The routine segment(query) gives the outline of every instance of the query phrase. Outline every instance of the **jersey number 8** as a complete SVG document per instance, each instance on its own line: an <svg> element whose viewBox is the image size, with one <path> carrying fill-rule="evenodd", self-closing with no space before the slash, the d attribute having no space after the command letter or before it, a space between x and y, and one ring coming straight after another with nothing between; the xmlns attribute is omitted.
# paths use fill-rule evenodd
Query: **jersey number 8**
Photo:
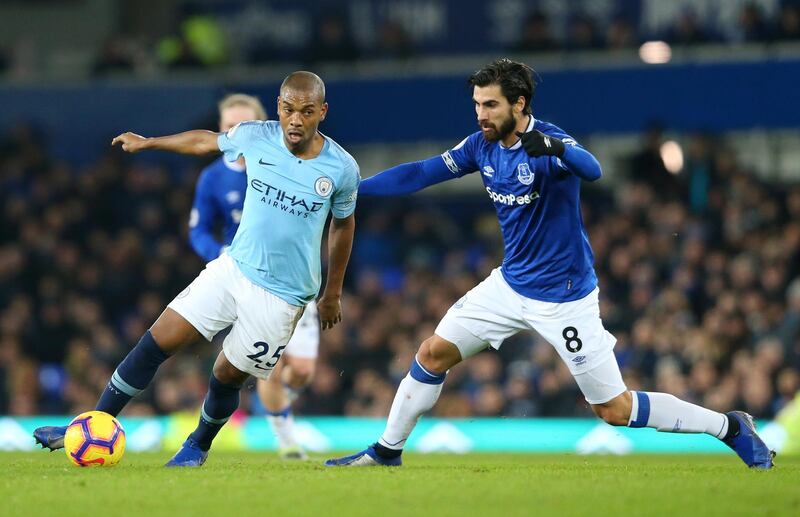
<svg viewBox="0 0 800 517"><path fill-rule="evenodd" d="M572 326L570 326L563 329L562 335L565 340L565 344L566 348L569 352L576 353L582 349L582 341L578 337L578 332L576 328Z"/></svg>

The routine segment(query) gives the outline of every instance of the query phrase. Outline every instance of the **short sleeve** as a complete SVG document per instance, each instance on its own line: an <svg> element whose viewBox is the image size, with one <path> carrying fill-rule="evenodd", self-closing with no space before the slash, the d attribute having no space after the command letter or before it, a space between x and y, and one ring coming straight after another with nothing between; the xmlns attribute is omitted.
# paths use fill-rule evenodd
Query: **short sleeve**
<svg viewBox="0 0 800 517"><path fill-rule="evenodd" d="M356 162L352 160L347 165L342 176L341 183L334 193L332 200L332 212L334 217L338 219L343 219L351 215L355 210L359 184L361 180L359 168Z"/></svg>
<svg viewBox="0 0 800 517"><path fill-rule="evenodd" d="M264 121L245 121L234 126L226 132L219 134L217 141L219 149L224 153L225 159L231 162L236 160L243 155L245 148L256 138L263 132Z"/></svg>
<svg viewBox="0 0 800 517"><path fill-rule="evenodd" d="M478 148L478 143L477 138L483 138L480 134L476 133L467 137L454 147L441 155L448 169L456 176L462 176L474 172L479 169L475 156Z"/></svg>

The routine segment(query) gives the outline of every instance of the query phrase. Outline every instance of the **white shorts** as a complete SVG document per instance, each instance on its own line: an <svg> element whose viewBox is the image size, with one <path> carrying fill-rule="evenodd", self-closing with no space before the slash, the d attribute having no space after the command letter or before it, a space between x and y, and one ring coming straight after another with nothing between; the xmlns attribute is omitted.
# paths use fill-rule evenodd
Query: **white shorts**
<svg viewBox="0 0 800 517"><path fill-rule="evenodd" d="M231 325L231 330L223 341L223 351L226 357L237 369L263 379L268 378L288 343L303 312L303 307L292 305L254 284L243 275L233 259L224 254L209 263L195 280L168 305L190 323L209 341L220 331Z"/></svg>
<svg viewBox="0 0 800 517"><path fill-rule="evenodd" d="M587 401L591 404L600 404L610 400L626 390L620 371L613 353L616 339L604 329L599 313L598 288L581 299L562 303L544 302L524 297L512 289L505 280L498 267L482 282L471 290L450 308L435 330L437 335L455 344L464 360L489 346L499 349L504 340L522 330L533 329L554 347L575 378Z"/></svg>
<svg viewBox="0 0 800 517"><path fill-rule="evenodd" d="M318 351L320 339L320 325L316 302L312 301L306 307L302 317L300 319L288 344L285 353L293 357L302 358L315 359L318 355Z"/></svg>

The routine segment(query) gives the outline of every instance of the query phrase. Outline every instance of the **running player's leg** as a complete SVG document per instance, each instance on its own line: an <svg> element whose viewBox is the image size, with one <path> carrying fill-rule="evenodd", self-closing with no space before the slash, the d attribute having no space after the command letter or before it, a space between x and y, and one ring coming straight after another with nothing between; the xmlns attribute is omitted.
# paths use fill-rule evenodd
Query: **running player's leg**
<svg viewBox="0 0 800 517"><path fill-rule="evenodd" d="M748 466L760 468L772 468L774 454L757 434L752 418L746 413L739 411L733 411L723 414L680 399L668 393L636 391L626 391L605 402L592 404L592 408L599 417L612 425L634 427L650 427L662 432L685 433L704 433L718 438L735 451ZM579 384L590 384L605 383L608 379L619 375L619 368L613 355L605 365L577 376L576 381L580 376Z"/></svg>
<svg viewBox="0 0 800 517"><path fill-rule="evenodd" d="M168 306L151 328L142 336L137 344L115 370L99 400L95 409L116 416L132 398L140 393L148 386L161 364L170 356L181 349L197 342L204 337L188 321Z"/></svg>
<svg viewBox="0 0 800 517"><path fill-rule="evenodd" d="M457 363L491 346L497 350L505 339L527 326L521 316L520 297L503 281L499 270L495 270L491 275L450 308L435 330L435 334L422 343L407 375L401 382L393 402L385 429L378 442L357 454L327 461L327 466L347 466L400 465L403 447L421 415L432 408L438 399L448 370Z"/></svg>
<svg viewBox="0 0 800 517"><path fill-rule="evenodd" d="M181 448L165 466L196 467L201 466L207 458L212 442L218 433L239 405L241 387L250 375L233 366L222 351L218 354L209 383L209 389L203 403L199 420L197 427L189 436Z"/></svg>
<svg viewBox="0 0 800 517"><path fill-rule="evenodd" d="M431 409L438 399L448 370L462 360L462 353L459 347L469 350L463 357L470 357L487 346L485 341L481 340L456 324L448 321L446 315L437 329L437 334L444 323L450 331L456 330L469 338L469 342L476 344L469 349L465 341L460 341L459 346L436 334L423 341L413 361L409 372L400 383L391 407L384 432L378 441L364 450L352 455L325 461L326 466L398 466L402 464L401 455L406 441L422 414Z"/></svg>
<svg viewBox="0 0 800 517"><path fill-rule="evenodd" d="M457 364L464 358L468 358L487 347L486 342L476 337L455 323L446 322L448 331L442 331L441 324L436 330L451 337L452 341L435 334L423 341L411 365L410 371L400 383L390 411L385 429L374 448L384 458L398 458L409 436L421 415L430 410L438 400L448 370ZM453 337L455 333L461 333L460 337Z"/></svg>
<svg viewBox="0 0 800 517"><path fill-rule="evenodd" d="M628 391L623 381L613 350L615 340L603 327L599 316L598 289L582 299L560 304L530 303L533 313L530 320L534 328L555 347L575 378L587 401L598 416L611 425L635 427L651 427L663 432L692 433L705 433L720 439L733 448L749 466L769 467L772 463L770 452L757 435L748 416L735 412L724 414L681 400L671 394L639 391L635 392Z"/></svg>
<svg viewBox="0 0 800 517"><path fill-rule="evenodd" d="M217 359L209 384L209 391L204 402L198 426L166 466L198 467L204 463L213 439L238 406L241 386L250 374L260 379L267 379L277 364L293 332L303 308L293 306L246 279L239 269L226 254L219 258L227 264L226 279L229 291L234 298L233 304L235 313L231 330L223 342L223 349Z"/></svg>
<svg viewBox="0 0 800 517"><path fill-rule="evenodd" d="M311 383L314 374L320 339L320 328L316 304L313 302L308 304L288 344L280 362L267 380L259 380L257 384L258 395L266 411L269 424L278 441L278 452L283 459L306 459L307 456L299 444L295 435L292 405L303 389Z"/></svg>
<svg viewBox="0 0 800 517"><path fill-rule="evenodd" d="M98 401L96 409L117 416L129 401L148 386L161 364L177 351L194 343L204 337L209 340L218 332L230 324L235 318L232 298L226 290L224 279L225 269L219 260L215 260L182 292L173 300L115 370ZM47 426L34 430L34 437L42 446L53 450L63 447L63 438L67 426Z"/></svg>
<svg viewBox="0 0 800 517"><path fill-rule="evenodd" d="M302 391L312 381L316 362L315 358L296 357L287 353L268 379L258 381L257 386L258 395L267 412L267 420L278 442L278 453L284 459L306 459L307 455L302 448L298 441L295 433L293 411L292 405ZM291 346L291 342L286 351L288 352Z"/></svg>

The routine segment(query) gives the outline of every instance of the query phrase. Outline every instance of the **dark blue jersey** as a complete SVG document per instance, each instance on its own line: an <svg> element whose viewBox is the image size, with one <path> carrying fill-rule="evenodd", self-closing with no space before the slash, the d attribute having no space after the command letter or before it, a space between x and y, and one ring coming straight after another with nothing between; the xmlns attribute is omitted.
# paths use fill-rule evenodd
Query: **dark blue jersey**
<svg viewBox="0 0 800 517"><path fill-rule="evenodd" d="M190 220L189 236L192 247L207 262L218 257L224 246L230 245L240 223L247 183L247 177L244 168L233 162L228 162L221 157L202 170L197 185ZM214 236L215 225L222 222L222 242Z"/></svg>
<svg viewBox="0 0 800 517"><path fill-rule="evenodd" d="M597 278L593 268L593 255L583 223L580 206L580 179L560 158L544 156L535 159L528 156L519 143L509 148L488 141L478 131L441 156L453 175L459 176L480 171L487 194L494 205L504 240L505 254L501 269L505 279L515 291L529 298L550 302L564 302L579 299L590 293L597 285ZM532 118L528 130L535 129L565 142L568 154L571 146L580 147L571 137L555 125L536 120Z"/></svg>

